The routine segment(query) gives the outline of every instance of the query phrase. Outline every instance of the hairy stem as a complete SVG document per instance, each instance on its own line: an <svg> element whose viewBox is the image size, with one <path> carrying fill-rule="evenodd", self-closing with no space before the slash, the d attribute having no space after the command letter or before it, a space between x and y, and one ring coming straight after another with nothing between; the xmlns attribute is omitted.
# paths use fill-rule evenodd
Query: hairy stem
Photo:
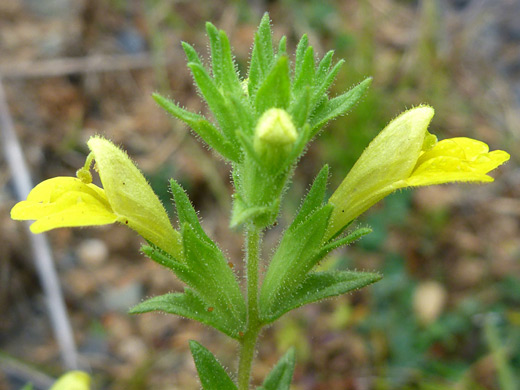
<svg viewBox="0 0 520 390"><path fill-rule="evenodd" d="M259 250L261 239L261 233L259 229L252 224L247 231L246 261L247 271L247 301L248 319L247 328L241 343L238 377L238 386L239 390L248 390L250 379L252 363L254 356L257 339L262 325L259 319L258 310L258 279L259 257Z"/></svg>

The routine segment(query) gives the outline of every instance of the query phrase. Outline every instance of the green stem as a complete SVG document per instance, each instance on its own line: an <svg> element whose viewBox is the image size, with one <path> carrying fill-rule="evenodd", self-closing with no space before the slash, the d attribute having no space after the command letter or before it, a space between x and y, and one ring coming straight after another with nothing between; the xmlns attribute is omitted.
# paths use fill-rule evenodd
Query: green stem
<svg viewBox="0 0 520 390"><path fill-rule="evenodd" d="M247 301L248 319L247 328L241 343L238 376L238 390L249 390L249 385L251 372L251 368L254 356L257 339L262 325L259 318L258 307L258 279L259 257L259 250L261 238L261 231L255 226L249 226L247 232L247 244L246 248L247 254L246 262L247 268Z"/></svg>

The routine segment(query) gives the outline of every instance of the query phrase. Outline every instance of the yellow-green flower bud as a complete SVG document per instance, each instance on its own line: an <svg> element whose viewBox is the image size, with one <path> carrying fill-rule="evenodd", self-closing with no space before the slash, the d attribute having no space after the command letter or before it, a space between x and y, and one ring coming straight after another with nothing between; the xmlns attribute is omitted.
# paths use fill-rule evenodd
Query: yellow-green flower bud
<svg viewBox="0 0 520 390"><path fill-rule="evenodd" d="M254 142L253 146L255 151L263 162L268 166L275 168L279 167L291 152L294 144L297 140L298 134L289 114L285 110L277 108L271 108L261 116L255 129Z"/></svg>
<svg viewBox="0 0 520 390"><path fill-rule="evenodd" d="M89 390L91 381L89 375L84 372L80 371L70 371L59 378L53 385L50 390Z"/></svg>

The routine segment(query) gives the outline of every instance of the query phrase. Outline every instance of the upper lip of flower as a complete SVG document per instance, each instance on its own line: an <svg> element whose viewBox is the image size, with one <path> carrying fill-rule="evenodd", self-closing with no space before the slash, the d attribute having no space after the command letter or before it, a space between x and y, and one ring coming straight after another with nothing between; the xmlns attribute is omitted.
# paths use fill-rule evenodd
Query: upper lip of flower
<svg viewBox="0 0 520 390"><path fill-rule="evenodd" d="M110 205L103 189L93 184L87 184L74 177L57 177L45 181L39 184L31 191L26 200L16 204L11 211L11 218L22 220L37 220L30 227L32 232L39 233L63 226L80 226L109 224L115 222L117 218Z"/></svg>

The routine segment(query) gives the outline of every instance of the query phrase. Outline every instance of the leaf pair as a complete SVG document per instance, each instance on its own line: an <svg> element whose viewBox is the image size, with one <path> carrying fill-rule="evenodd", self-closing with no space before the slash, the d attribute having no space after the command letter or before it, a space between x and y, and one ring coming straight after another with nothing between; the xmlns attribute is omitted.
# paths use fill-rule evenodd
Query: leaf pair
<svg viewBox="0 0 520 390"><path fill-rule="evenodd" d="M193 78L201 94L205 99L217 122L218 127L209 121L201 115L192 113L180 107L174 102L158 94L152 95L157 103L172 115L188 124L196 134L200 136L207 144L228 160L238 162L241 157L237 135L238 131L251 132L250 109L236 69L228 38L224 31L217 30L215 26L208 22L206 28L210 43L212 63L212 75L203 64L194 48L187 43L183 42L183 46Z"/></svg>
<svg viewBox="0 0 520 390"><path fill-rule="evenodd" d="M148 246L143 247L143 252L153 260L170 269L184 282L189 286L184 293L172 293L152 298L138 305L131 310L132 314L159 310L193 319L211 326L236 339L239 338L239 334L244 331L246 319L246 306L237 280L224 255L214 242L208 237L200 225L197 215L186 194L179 184L172 180L171 188L175 203L182 235L184 254L183 260L173 258L159 248Z"/></svg>
<svg viewBox="0 0 520 390"><path fill-rule="evenodd" d="M226 371L211 352L196 341L190 341L190 348L192 353L202 386L203 390L237 390L235 383L231 380ZM268 375L261 386L256 390L289 390L293 374L295 362L295 355L292 348L283 356Z"/></svg>
<svg viewBox="0 0 520 390"><path fill-rule="evenodd" d="M328 169L326 165L317 176L296 217L285 233L277 249L272 258L261 289L259 299L261 318L264 323L271 323L285 313L300 306L344 293L367 285L380 279L380 275L372 273L347 271L310 273L313 267L332 250L344 245L347 245L372 231L367 228L358 229L346 236L330 242L324 242L324 235L328 227L329 221L333 206L329 204L323 204L328 176Z"/></svg>

